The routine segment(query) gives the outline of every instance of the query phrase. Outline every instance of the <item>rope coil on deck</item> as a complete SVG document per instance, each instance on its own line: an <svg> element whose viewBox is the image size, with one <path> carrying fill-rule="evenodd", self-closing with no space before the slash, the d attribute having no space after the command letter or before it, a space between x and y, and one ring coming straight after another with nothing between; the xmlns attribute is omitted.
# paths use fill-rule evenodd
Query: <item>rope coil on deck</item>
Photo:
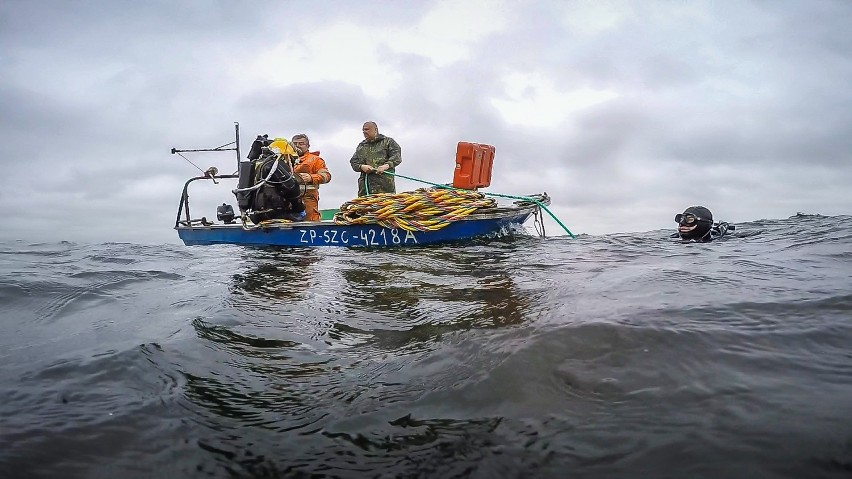
<svg viewBox="0 0 852 479"><path fill-rule="evenodd" d="M440 188L422 188L412 192L396 193L383 193L356 198L343 204L333 218L334 224L345 225L377 224L384 227L402 229L408 231L435 231L469 215L478 209L496 207L496 201L476 191Z"/></svg>

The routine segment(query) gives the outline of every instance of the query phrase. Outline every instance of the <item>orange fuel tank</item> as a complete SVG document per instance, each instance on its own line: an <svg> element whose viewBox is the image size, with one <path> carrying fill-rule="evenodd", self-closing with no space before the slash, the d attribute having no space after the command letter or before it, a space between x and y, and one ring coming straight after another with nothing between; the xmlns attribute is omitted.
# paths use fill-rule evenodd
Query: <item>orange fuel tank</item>
<svg viewBox="0 0 852 479"><path fill-rule="evenodd" d="M453 180L453 187L463 189L472 189L487 187L490 185L493 160L495 153L495 147L490 145L465 142L459 142L457 148L456 163Z"/></svg>

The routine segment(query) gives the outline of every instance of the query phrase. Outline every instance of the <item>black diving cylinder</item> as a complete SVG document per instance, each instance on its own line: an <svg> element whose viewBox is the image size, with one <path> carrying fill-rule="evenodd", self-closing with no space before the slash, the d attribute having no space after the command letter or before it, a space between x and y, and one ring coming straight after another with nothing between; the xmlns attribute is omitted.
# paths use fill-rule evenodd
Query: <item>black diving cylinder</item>
<svg viewBox="0 0 852 479"><path fill-rule="evenodd" d="M238 185L238 189L244 189L253 186L253 170L254 162L250 161L240 161L238 173L239 174ZM243 212L251 208L253 192L237 192L236 195L239 209Z"/></svg>

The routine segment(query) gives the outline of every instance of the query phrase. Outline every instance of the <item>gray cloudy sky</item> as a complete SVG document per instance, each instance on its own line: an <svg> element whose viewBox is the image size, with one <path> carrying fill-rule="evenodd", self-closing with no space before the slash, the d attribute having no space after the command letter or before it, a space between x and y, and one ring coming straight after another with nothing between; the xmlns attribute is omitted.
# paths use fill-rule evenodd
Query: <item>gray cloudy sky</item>
<svg viewBox="0 0 852 479"><path fill-rule="evenodd" d="M356 175L347 165L367 119L403 146L401 174L438 183L451 181L458 140L496 145L491 192L506 194L550 193L553 212L575 233L599 234L673 228L672 215L695 203L709 207L717 218L735 222L787 217L796 213L852 214L852 34L852 1L833 1L455 1L304 1L276 2L192 1L3 1L0 5L0 159L3 169L0 197L5 208L0 240L178 243L173 227L182 183L199 172L169 149L215 147L233 140L233 122L240 121L244 154L257 133L288 137L305 131L330 167L334 180L321 188L321 208L337 207L355 194ZM191 191L195 216L215 217L215 204L233 199L202 185ZM234 154L209 153L188 156L199 167L235 171ZM397 189L412 189L423 185L402 179ZM548 218L548 231L559 230Z"/></svg>

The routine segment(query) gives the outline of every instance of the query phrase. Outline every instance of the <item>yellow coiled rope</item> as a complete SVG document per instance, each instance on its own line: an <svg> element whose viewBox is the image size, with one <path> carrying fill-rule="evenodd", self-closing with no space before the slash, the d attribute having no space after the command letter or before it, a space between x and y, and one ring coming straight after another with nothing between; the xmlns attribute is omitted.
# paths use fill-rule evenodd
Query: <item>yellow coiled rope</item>
<svg viewBox="0 0 852 479"><path fill-rule="evenodd" d="M409 231L435 231L469 215L480 208L492 208L496 206L496 200L487 198L483 194L474 191L442 188L422 188L412 192L398 193L382 193L357 198L344 203L332 220L339 225L377 224L384 227L402 229Z"/></svg>
<svg viewBox="0 0 852 479"><path fill-rule="evenodd" d="M272 226L278 224L289 224L294 222L292 220L284 219L267 219L269 220L264 220L262 221L257 225L262 226Z"/></svg>

